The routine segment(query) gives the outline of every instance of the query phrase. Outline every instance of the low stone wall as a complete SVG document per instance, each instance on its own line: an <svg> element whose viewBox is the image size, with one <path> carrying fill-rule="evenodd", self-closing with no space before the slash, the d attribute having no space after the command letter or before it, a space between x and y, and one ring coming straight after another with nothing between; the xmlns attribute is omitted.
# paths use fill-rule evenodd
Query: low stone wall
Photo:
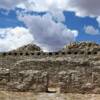
<svg viewBox="0 0 100 100"><path fill-rule="evenodd" d="M56 87L60 88L60 92L63 93L100 93L100 57L88 56L81 57L79 56L74 56L72 57L70 56L66 58L59 58L53 59L55 58L47 59L28 59L20 61L17 61L14 65L7 68L3 67L0 70L0 84L1 90L20 91L24 91L43 92L47 92L49 87L58 88Z"/></svg>

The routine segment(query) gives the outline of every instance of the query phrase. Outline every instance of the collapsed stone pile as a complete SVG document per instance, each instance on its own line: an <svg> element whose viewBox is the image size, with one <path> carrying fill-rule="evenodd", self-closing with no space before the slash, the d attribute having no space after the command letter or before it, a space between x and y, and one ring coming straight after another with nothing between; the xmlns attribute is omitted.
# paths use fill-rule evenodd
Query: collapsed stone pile
<svg viewBox="0 0 100 100"><path fill-rule="evenodd" d="M91 50L89 51L97 49L100 50L100 45L92 42L77 42L79 43L75 42L74 43L70 43L70 44L64 47L64 49L74 49L87 50Z"/></svg>

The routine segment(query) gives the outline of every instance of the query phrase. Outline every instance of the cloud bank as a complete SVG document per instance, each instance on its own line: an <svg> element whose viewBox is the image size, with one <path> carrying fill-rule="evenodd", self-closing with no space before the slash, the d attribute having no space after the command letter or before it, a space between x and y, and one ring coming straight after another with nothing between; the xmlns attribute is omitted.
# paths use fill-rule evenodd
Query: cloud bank
<svg viewBox="0 0 100 100"><path fill-rule="evenodd" d="M72 0L1 0L0 3L0 8L6 9L9 10L13 9L18 8L24 9L25 13L23 13L19 11L18 15L18 19L24 23L26 25L27 29L25 28L23 28L23 29L19 27L15 28L1 29L2 30L6 33L1 35L0 43L0 47L2 47L2 44L5 45L4 38L5 40L5 41L13 45L14 41L16 45L16 47L13 47L13 46L9 48L8 47L5 46L4 48L8 48L8 49L5 50L12 50L12 48L16 48L22 45L22 44L29 43L34 38L34 43L41 47L44 51L55 51L60 49L64 47L63 46L70 42L75 41L75 40L78 35L78 31L76 30L72 30L67 28L67 24L66 26L63 22L65 22L65 17L63 13L65 11L71 11L75 12L76 15L82 17L86 17L86 16L98 18L97 19L98 24L100 24L100 10L99 12L100 6L100 0L76 0L78 1ZM93 35L97 35L99 32L99 30L94 28L93 26L86 26L85 28L85 32L88 34ZM26 14L25 12L31 12L29 11L38 12L45 12L47 13L42 16L38 15ZM19 34L22 32L23 33L22 37L21 35L19 35L19 40L16 35L11 35L11 33L15 32L16 29L19 30L16 34ZM26 38L28 38L23 43L19 42L21 41ZM5 38L6 34L8 38ZM24 34L22 31L24 29ZM6 30L10 29L9 30L9 31ZM16 38L15 40L13 39ZM12 31L13 30L15 31ZM33 38L32 37L33 35ZM11 42L8 42L9 41Z"/></svg>
<svg viewBox="0 0 100 100"><path fill-rule="evenodd" d="M100 16L100 10L99 12L100 6L100 0L76 0L78 1L72 0L68 0L67 4L70 6L68 6L69 10L71 10L75 12L76 12L77 15L82 16Z"/></svg>
<svg viewBox="0 0 100 100"><path fill-rule="evenodd" d="M65 25L59 22L55 22L52 18L53 17L49 14L46 14L42 16L36 16L30 15L20 16L19 19L24 22L30 31L34 38L34 43L41 47L44 51L55 51L60 49L64 47L64 45L65 45L70 42L75 41L75 39L78 35L78 31L74 30L72 30L68 29Z"/></svg>
<svg viewBox="0 0 100 100"><path fill-rule="evenodd" d="M3 28L5 29L1 28L0 29L0 52L13 50L24 45L31 43L33 41L33 37L32 36L29 32L29 30L22 27L17 27L15 28Z"/></svg>
<svg viewBox="0 0 100 100"><path fill-rule="evenodd" d="M76 0L78 1L72 0L42 0L44 1L40 0L1 0L0 3L0 8L11 9L16 7L25 9L38 12L50 11L54 11L54 9L58 9L64 11L72 11L76 12L77 15L82 16L100 16L100 10L99 12L100 6L100 0Z"/></svg>

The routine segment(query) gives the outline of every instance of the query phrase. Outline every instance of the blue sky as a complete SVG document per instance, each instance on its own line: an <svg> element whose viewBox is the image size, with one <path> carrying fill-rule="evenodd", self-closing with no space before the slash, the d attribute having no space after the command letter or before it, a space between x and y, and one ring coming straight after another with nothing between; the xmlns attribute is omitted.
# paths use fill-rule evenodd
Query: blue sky
<svg viewBox="0 0 100 100"><path fill-rule="evenodd" d="M8 12L7 10L1 9L0 10L0 20L1 24L0 22L0 28L14 27L19 26L24 26L24 24L17 19L16 10L12 10ZM9 14L6 14L7 13Z"/></svg>
<svg viewBox="0 0 100 100"><path fill-rule="evenodd" d="M22 46L31 43L33 43L39 46L45 51L55 51L60 49L63 48L64 45L66 45L71 42L78 41L90 41L98 43L100 43L100 18L99 16L100 14L98 10L94 10L99 8L98 4L100 0L96 0L95 3L94 9L90 10L91 6L89 6L91 2L84 0L85 1L79 0L75 3L73 3L73 10L72 7L72 2L73 0L68 1L64 0L55 0L55 2L52 1L54 0L44 0L44 3L41 2L41 0L37 0L37 2L36 2L33 0L30 1L34 3L32 6L32 3L28 2L31 0L26 0L26 1L28 5L26 7L26 3L22 0L15 0L15 2L14 2L11 0L9 1L9 5L6 0L3 1L5 2L2 2L0 1L2 5L0 5L0 31L1 29L0 36L0 51L8 51ZM68 7L70 8L65 7L65 3L71 6ZM7 43L11 45L10 49L7 45ZM40 5L39 6L34 6L34 4ZM89 5L82 5L86 3ZM47 4L51 6L50 7L48 6L47 5ZM63 3L62 4L62 5L59 4ZM29 6L31 5L32 7ZM52 7L51 9L49 8ZM68 9L70 10L65 10ZM77 10L76 8L77 6ZM80 10L81 8L81 12Z"/></svg>
<svg viewBox="0 0 100 100"><path fill-rule="evenodd" d="M76 17L74 12L73 12L65 12L66 20L65 24L67 24L67 27L71 29L77 29L79 32L79 34L77 38L76 37L76 41L92 41L98 43L100 43L100 36L96 35L91 35L86 33L84 29L84 26L92 25L94 27L98 29L100 29L98 26L98 21L97 23L96 18L85 17L83 18L77 16Z"/></svg>

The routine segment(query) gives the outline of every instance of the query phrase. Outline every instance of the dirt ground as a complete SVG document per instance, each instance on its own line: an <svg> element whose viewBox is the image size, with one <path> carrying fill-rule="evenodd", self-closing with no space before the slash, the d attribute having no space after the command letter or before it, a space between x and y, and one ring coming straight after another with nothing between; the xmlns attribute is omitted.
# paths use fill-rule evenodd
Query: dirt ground
<svg viewBox="0 0 100 100"><path fill-rule="evenodd" d="M21 92L7 92L1 91L0 94L0 100L100 100L100 94L66 94L52 93L41 93L37 94L26 92L22 93L24 92L19 93Z"/></svg>

